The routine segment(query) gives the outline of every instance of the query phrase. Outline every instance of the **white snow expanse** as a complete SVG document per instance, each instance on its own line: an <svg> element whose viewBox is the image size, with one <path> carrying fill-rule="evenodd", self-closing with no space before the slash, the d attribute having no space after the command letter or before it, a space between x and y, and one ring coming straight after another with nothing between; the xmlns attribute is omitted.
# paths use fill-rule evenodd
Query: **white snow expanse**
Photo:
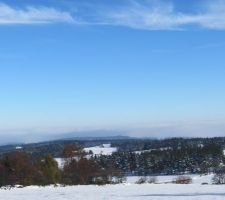
<svg viewBox="0 0 225 200"><path fill-rule="evenodd" d="M44 187L40 187L32 186L24 188L17 188L9 190L0 189L0 199L3 200L146 200L144 199L151 200L225 200L225 189L224 185L201 185L202 182L210 182L212 176L208 176L192 176L195 180L193 184L186 185L170 184L145 184L139 185L132 183L126 183L117 185L95 186L78 186L56 187L52 186ZM159 181L170 180L176 178L173 176L167 176L163 177L158 177ZM137 177L133 177L127 180L132 180L137 179Z"/></svg>
<svg viewBox="0 0 225 200"><path fill-rule="evenodd" d="M85 148L84 150L87 152L92 151L94 155L111 155L112 153L117 151L117 148L115 147L111 147L111 144L104 144L102 145L93 147Z"/></svg>

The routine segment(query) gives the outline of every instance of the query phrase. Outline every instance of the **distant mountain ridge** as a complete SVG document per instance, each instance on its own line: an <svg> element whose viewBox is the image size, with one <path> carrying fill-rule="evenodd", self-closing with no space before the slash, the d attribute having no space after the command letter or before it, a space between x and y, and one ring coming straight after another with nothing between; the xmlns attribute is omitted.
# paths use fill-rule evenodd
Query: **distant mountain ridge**
<svg viewBox="0 0 225 200"><path fill-rule="evenodd" d="M113 140L113 138L124 137L124 138L128 137L126 131L112 130L92 130L88 131L79 131L56 133L42 133L36 134L38 133L18 133L4 134L0 142L0 146L7 145L22 143L26 143L27 144L32 143L36 143L46 141L65 140L65 139L69 140L73 139L80 140L89 140L99 138L97 139L112 137Z"/></svg>

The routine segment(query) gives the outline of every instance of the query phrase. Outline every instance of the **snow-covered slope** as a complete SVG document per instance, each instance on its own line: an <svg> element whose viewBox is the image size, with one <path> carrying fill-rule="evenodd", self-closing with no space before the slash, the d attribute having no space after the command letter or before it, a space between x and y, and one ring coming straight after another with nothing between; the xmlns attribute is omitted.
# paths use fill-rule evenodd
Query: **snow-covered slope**
<svg viewBox="0 0 225 200"><path fill-rule="evenodd" d="M111 147L111 144L104 144L102 145L93 147L85 148L84 150L87 152L92 151L94 155L111 155L112 153L117 151L117 148L115 147Z"/></svg>

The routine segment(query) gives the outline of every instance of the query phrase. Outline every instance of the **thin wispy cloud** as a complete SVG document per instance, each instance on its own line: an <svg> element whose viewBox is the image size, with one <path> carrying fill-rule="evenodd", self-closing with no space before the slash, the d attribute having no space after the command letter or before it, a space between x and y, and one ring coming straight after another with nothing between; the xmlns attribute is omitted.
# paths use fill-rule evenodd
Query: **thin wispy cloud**
<svg viewBox="0 0 225 200"><path fill-rule="evenodd" d="M15 8L5 4L0 4L0 24L37 24L44 23L65 22L74 22L74 19L69 12L61 11L54 8L40 6L42 7L35 7L29 6L25 8Z"/></svg>
<svg viewBox="0 0 225 200"><path fill-rule="evenodd" d="M186 29L187 26L191 26L195 25L203 28L212 29L225 29L225 1L219 0L208 2L206 2L199 7L199 9L191 13L187 13L181 12L175 9L175 5L171 1L170 3L163 1L157 1L150 0L146 2L137 0L132 0L127 6L118 9L105 12L102 16L102 20L107 24L123 26L126 26L131 28L153 30L169 30Z"/></svg>
<svg viewBox="0 0 225 200"><path fill-rule="evenodd" d="M52 7L40 6L34 6L30 5L20 8L4 4L0 4L0 24L34 24L43 23L66 22L76 22L76 24L103 26L122 26L135 29L154 30L188 30L190 26L194 26L207 29L218 30L225 30L225 0L203 1L201 5L195 6L196 10L189 12L180 11L176 4L172 1L157 0L124 0L123 3L114 5L104 3L103 1L98 4L94 4L91 0L79 5L79 6L75 3L69 6L67 11L65 10L56 9L53 4ZM77 13L73 13L75 9ZM187 7L189 2L187 0ZM86 11L85 7L88 8Z"/></svg>

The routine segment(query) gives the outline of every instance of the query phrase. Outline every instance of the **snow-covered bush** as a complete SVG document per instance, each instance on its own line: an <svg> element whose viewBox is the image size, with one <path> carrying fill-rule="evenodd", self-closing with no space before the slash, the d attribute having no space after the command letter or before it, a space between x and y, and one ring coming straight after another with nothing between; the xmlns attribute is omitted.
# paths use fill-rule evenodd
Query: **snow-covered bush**
<svg viewBox="0 0 225 200"><path fill-rule="evenodd" d="M221 165L223 166L221 166L215 170L215 174L212 179L212 183L215 184L225 184L225 166Z"/></svg>
<svg viewBox="0 0 225 200"><path fill-rule="evenodd" d="M213 177L212 179L212 183L215 184L225 184L225 173L216 173Z"/></svg>
<svg viewBox="0 0 225 200"><path fill-rule="evenodd" d="M147 182L147 177L145 176L141 177L134 183L139 184L143 184Z"/></svg>

